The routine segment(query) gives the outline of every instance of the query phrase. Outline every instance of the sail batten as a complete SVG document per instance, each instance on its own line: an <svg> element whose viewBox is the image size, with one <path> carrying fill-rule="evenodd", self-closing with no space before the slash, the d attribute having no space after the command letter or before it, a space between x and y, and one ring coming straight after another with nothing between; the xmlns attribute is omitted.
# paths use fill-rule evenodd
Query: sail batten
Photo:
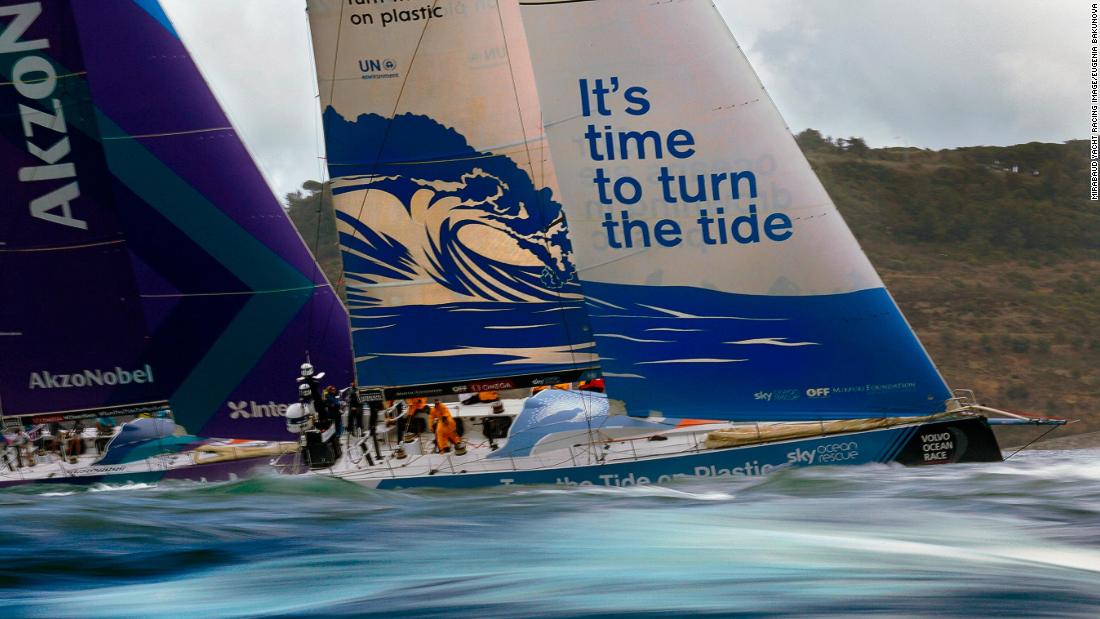
<svg viewBox="0 0 1100 619"><path fill-rule="evenodd" d="M539 87L553 159L562 181L563 201L576 247L576 259L610 395L624 401L629 414L755 421L925 414L943 410L948 389L821 185L713 3L707 0L649 3L620 0L566 2L529 0L520 3Z"/></svg>

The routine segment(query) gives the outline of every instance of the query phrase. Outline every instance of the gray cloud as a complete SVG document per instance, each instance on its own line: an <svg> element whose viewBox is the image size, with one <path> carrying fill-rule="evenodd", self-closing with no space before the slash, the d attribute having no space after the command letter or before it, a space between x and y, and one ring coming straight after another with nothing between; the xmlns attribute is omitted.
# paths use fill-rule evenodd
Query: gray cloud
<svg viewBox="0 0 1100 619"><path fill-rule="evenodd" d="M833 136L863 136L873 145L902 144L934 148L984 144L1002 145L1031 141L1061 141L1088 135L1088 2L1064 0L717 0L731 27L793 130L813 127ZM297 188L303 180L321 177L318 157L323 154L304 0L164 0L165 8L279 196Z"/></svg>
<svg viewBox="0 0 1100 619"><path fill-rule="evenodd" d="M1087 137L1089 3L1054 0L770 0L766 5L756 0L718 0L727 20L793 130L812 127L837 136L865 136L872 145L907 144L935 148L983 144L1002 145L1033 141L1058 141Z"/></svg>
<svg viewBox="0 0 1100 619"><path fill-rule="evenodd" d="M296 189L306 180L322 178L321 157L323 153L318 104L314 97L316 86L304 0L162 0L163 5L198 65L279 197Z"/></svg>

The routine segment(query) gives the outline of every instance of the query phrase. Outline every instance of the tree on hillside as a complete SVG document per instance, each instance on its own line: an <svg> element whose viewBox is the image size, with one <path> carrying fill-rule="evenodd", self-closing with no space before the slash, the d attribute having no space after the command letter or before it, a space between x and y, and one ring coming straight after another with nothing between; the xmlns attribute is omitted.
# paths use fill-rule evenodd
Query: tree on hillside
<svg viewBox="0 0 1100 619"><path fill-rule="evenodd" d="M868 146L863 138L853 136L845 140L844 141L844 150L861 158L866 158L870 150Z"/></svg>
<svg viewBox="0 0 1100 619"><path fill-rule="evenodd" d="M325 185L317 181L310 180L303 183L301 190L286 194L285 199L288 214L298 231L331 282L335 283L341 280L342 270L331 193Z"/></svg>
<svg viewBox="0 0 1100 619"><path fill-rule="evenodd" d="M817 130L808 128L795 136L796 141L804 152L832 152L836 151L836 147L829 138L824 136Z"/></svg>

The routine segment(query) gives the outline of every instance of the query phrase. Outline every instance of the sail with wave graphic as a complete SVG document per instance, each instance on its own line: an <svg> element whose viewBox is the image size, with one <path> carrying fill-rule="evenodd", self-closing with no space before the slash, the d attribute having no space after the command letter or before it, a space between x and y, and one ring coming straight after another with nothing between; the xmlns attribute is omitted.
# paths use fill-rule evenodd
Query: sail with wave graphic
<svg viewBox="0 0 1100 619"><path fill-rule="evenodd" d="M564 212L556 196L556 180L543 135L537 97L517 7L474 4L462 11L441 6L430 20L382 25L386 7L369 5L348 8L345 2L310 0L308 7L314 40L330 182L337 219L357 371L361 386L403 387L405 394L417 386L545 374L566 379L594 367L597 359L568 240Z"/></svg>

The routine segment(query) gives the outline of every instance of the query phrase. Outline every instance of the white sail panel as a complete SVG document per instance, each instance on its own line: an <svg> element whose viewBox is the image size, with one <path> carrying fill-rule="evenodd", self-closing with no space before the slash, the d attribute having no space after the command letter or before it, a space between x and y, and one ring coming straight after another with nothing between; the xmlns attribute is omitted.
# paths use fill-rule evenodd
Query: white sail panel
<svg viewBox="0 0 1100 619"><path fill-rule="evenodd" d="M683 0L656 3L619 0L567 1L521 1L553 157L559 173L580 276L590 301L593 327L612 397L624 398L631 414L767 419L923 412L941 409L949 392L794 141L792 135L711 1Z"/></svg>
<svg viewBox="0 0 1100 619"><path fill-rule="evenodd" d="M314 44L331 184L336 208L360 384L406 386L574 370L595 365L596 357L583 311L559 312L548 321L546 311L564 306L580 309L582 303L541 122L541 114L518 8L514 3L477 2L413 3L310 0L308 8Z"/></svg>

